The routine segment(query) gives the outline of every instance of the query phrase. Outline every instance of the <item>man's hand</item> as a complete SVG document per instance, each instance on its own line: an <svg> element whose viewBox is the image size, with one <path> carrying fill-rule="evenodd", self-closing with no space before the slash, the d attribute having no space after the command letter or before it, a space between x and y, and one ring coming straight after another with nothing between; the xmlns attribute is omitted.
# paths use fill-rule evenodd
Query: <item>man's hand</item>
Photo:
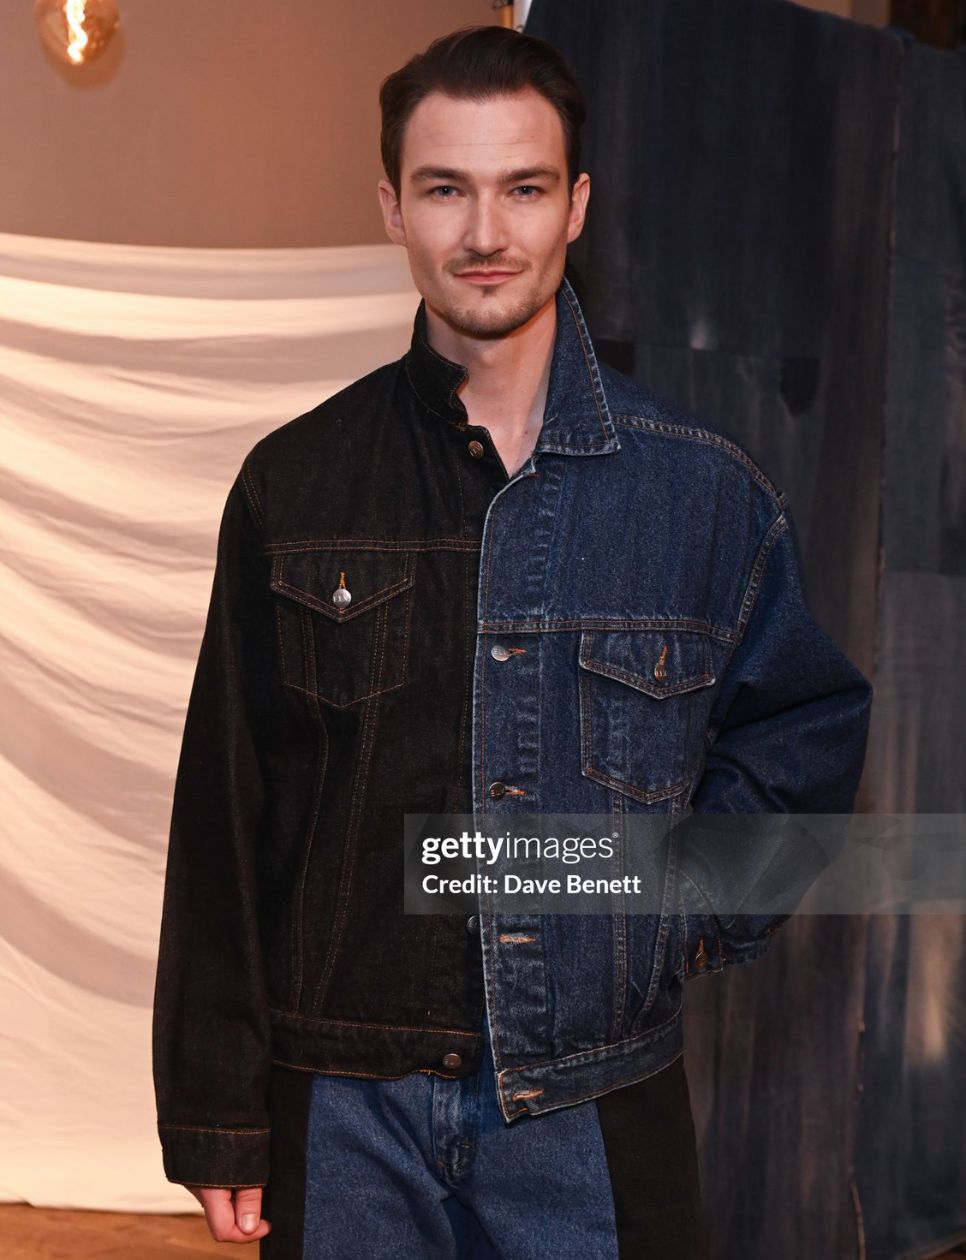
<svg viewBox="0 0 966 1260"><path fill-rule="evenodd" d="M202 1204L210 1234L214 1240L221 1242L255 1242L270 1232L271 1224L261 1218L263 1187L237 1188L225 1188L187 1185L186 1187Z"/></svg>

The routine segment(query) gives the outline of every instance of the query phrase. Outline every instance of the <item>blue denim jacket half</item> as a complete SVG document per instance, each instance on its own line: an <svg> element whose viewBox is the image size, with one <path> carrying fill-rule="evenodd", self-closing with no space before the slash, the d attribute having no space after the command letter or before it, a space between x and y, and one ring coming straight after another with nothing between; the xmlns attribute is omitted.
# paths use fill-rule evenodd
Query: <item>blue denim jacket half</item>
<svg viewBox="0 0 966 1260"><path fill-rule="evenodd" d="M610 815L619 834L621 816L637 813L845 813L852 809L864 759L872 687L811 616L802 590L799 557L784 498L738 443L694 417L671 410L623 375L598 363L575 295L565 280L558 298L558 329L543 427L531 457L493 500L486 521L482 548L474 704L474 811L510 821L514 812ZM689 871L687 849L670 848L662 915L512 916L512 930L489 914L482 921L487 1000L504 1115L509 1119L580 1101L658 1070L680 1053L683 980L761 956L785 915L716 916L715 865ZM489 652L494 643L527 645L501 662ZM743 855L751 881L757 856L752 845Z"/></svg>

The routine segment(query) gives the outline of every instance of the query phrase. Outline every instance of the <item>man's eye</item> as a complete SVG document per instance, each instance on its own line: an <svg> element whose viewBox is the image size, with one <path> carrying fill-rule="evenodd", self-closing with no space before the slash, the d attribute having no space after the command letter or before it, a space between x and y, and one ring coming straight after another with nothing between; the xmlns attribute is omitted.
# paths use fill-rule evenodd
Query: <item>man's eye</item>
<svg viewBox="0 0 966 1260"><path fill-rule="evenodd" d="M430 190L432 195L447 191L456 191L453 186L436 186ZM445 200L449 198L441 198Z"/></svg>
<svg viewBox="0 0 966 1260"><path fill-rule="evenodd" d="M543 190L535 186L523 185L517 187L514 191L528 190L533 193L539 193ZM523 198L526 199L534 199L532 198Z"/></svg>

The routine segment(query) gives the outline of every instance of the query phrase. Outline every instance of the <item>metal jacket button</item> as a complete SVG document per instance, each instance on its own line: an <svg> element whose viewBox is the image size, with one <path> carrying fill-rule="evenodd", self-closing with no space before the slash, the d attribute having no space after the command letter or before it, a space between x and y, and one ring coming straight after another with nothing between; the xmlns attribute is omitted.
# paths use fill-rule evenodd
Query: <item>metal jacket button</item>
<svg viewBox="0 0 966 1260"><path fill-rule="evenodd" d="M472 439L468 444L469 453L475 458L481 458L485 453L485 448L478 440Z"/></svg>
<svg viewBox="0 0 966 1260"><path fill-rule="evenodd" d="M506 661L511 655L510 651L507 647L497 644L491 647L490 653L493 658L499 661Z"/></svg>
<svg viewBox="0 0 966 1260"><path fill-rule="evenodd" d="M474 914L467 919L466 924L466 928L467 932L474 935L479 933L480 929L480 920L478 915Z"/></svg>
<svg viewBox="0 0 966 1260"><path fill-rule="evenodd" d="M505 784L500 781L495 781L489 785L489 796L493 799L501 799L506 793L507 789Z"/></svg>
<svg viewBox="0 0 966 1260"><path fill-rule="evenodd" d="M462 1057L457 1053L450 1052L443 1056L442 1061L443 1066L450 1069L459 1068L462 1064Z"/></svg>
<svg viewBox="0 0 966 1260"><path fill-rule="evenodd" d="M345 607L351 602L351 593L346 586L344 571L340 571L339 582L338 587L333 590L331 597L333 604L340 608Z"/></svg>

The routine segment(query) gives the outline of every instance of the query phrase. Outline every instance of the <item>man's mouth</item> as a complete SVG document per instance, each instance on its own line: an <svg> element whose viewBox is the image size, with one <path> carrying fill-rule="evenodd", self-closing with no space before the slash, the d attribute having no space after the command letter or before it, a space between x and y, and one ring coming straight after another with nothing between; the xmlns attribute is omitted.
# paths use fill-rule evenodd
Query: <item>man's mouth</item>
<svg viewBox="0 0 966 1260"><path fill-rule="evenodd" d="M521 273L517 271L494 269L474 269L460 273L456 273L458 277L471 282L482 283L496 283Z"/></svg>

